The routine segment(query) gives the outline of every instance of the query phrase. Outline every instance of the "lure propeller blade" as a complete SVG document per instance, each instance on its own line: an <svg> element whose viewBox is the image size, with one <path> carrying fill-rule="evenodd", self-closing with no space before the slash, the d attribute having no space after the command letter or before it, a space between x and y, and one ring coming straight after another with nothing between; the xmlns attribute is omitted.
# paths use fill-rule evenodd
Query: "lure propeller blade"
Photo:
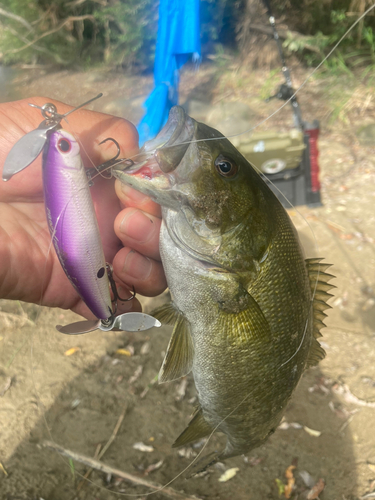
<svg viewBox="0 0 375 500"><path fill-rule="evenodd" d="M39 128L28 133L24 136L13 146L6 159L4 165L2 177L4 181L8 181L11 177L24 169L34 161L41 152L47 139L47 128Z"/></svg>
<svg viewBox="0 0 375 500"><path fill-rule="evenodd" d="M101 320L92 320L90 321L83 321L77 322L63 326L59 325L56 326L56 329L60 332L64 334L73 335L78 335L90 332L96 330L100 328Z"/></svg>
<svg viewBox="0 0 375 500"><path fill-rule="evenodd" d="M59 332L70 335L78 335L90 332L99 329L103 331L107 331L116 330L132 332L139 331L144 331L154 327L160 327L161 325L160 321L150 315L138 312L131 312L129 313L125 313L116 317L110 325L106 326L101 320L81 321L64 326L58 325L56 327Z"/></svg>
<svg viewBox="0 0 375 500"><path fill-rule="evenodd" d="M150 315L138 312L133 312L129 313L125 313L116 317L115 319L113 328L128 332L143 331L147 330L153 327L160 327L161 325L160 321Z"/></svg>

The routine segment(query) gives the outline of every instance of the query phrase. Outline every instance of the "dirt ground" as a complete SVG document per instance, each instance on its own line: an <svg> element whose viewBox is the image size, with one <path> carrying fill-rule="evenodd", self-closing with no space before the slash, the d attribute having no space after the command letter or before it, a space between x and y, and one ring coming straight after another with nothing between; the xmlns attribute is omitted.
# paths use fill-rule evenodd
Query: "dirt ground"
<svg viewBox="0 0 375 500"><path fill-rule="evenodd" d="M331 264L336 284L322 343L327 353L326 359L305 373L286 412L285 421L267 443L258 449L214 467L205 475L187 480L183 474L170 486L188 495L207 500L256 500L286 498L279 494L278 483L288 483L284 472L292 464L296 486L291 499L318 498L308 491L322 478L326 485L320 500L355 500L375 497L375 214L375 147L360 145L355 134L358 126L375 120L374 105L358 81L347 82L331 77L310 80L299 96L304 118L321 120L320 157L323 207L317 208L300 207L289 211L299 231L308 256L322 256ZM103 472L92 472L89 483L81 485L81 475L88 469L43 446L43 440L49 440L77 453L93 457L99 445L105 446L122 415L123 421L102 462L138 477L164 485L180 474L204 444L179 450L172 449L171 444L189 420L196 400L192 377L159 386L155 381L171 332L169 326L143 333L96 332L77 338L61 335L53 326L75 320L74 313L1 300L0 308L0 500L106 500L130 497L144 499L149 490ZM77 105L101 91L106 95L94 108L122 115L136 121L140 118L139 104L152 86L150 77L129 77L101 72L81 73L64 72L48 73L39 70L19 73L4 95L4 100L35 95L45 95ZM263 103L264 95L273 93L278 75L270 79L267 71L246 72L235 67L221 72L204 65L198 74L189 69L182 76L181 101L192 98L215 102L240 100L256 111L257 122L279 107L280 102ZM286 108L266 124L267 128L285 130L292 119ZM238 467L236 475L226 483L218 481L224 470ZM223 437L214 435L207 446L211 451L223 445ZM147 312L166 297L143 300ZM303 82L308 72L300 70L293 73L296 86ZM163 491L150 496L156 500L167 498ZM115 353L120 348L128 349L131 356ZM141 447L145 452L133 447L138 442L150 448ZM76 349L70 356L66 355L70 348Z"/></svg>

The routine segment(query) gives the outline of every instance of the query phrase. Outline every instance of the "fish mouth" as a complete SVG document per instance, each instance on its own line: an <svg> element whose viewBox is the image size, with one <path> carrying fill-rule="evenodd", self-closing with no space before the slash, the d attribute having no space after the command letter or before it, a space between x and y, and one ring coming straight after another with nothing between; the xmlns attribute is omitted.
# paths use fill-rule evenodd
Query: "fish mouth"
<svg viewBox="0 0 375 500"><path fill-rule="evenodd" d="M183 108L179 106L176 106L171 109L167 123L155 138L146 142L137 156L136 161L130 165L125 163L119 163L116 167L112 169L114 175L123 182L148 195L160 204L164 204L156 192L170 190L176 183L176 178L174 172L180 163L194 135L195 128L193 120L188 116Z"/></svg>
<svg viewBox="0 0 375 500"><path fill-rule="evenodd" d="M168 121L159 133L155 138L146 142L140 151L145 153L149 152L154 153L156 149L162 148L166 148L180 144L186 140L191 139L189 131L189 127L191 120L184 110L181 106L175 106L171 108L168 118Z"/></svg>

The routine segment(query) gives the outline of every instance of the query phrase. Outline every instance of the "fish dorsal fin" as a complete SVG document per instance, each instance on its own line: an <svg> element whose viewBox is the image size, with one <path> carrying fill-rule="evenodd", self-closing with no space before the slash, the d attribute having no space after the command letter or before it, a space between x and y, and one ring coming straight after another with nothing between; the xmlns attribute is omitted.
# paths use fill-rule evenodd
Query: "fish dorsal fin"
<svg viewBox="0 0 375 500"><path fill-rule="evenodd" d="M319 262L323 259L312 258L314 259L306 259L306 265L310 282L311 290L314 296L313 299L313 337L307 361L307 366L316 366L325 356L325 352L316 339L322 336L320 329L326 326L323 319L327 316L324 311L332 307L326 302L333 295L327 291L337 287L329 283L329 281L336 276L324 272L331 265Z"/></svg>
<svg viewBox="0 0 375 500"><path fill-rule="evenodd" d="M186 375L191 371L193 362L194 353L194 349L190 331L190 326L188 321L184 315L175 307L173 303L170 303L153 312L153 316L163 323L174 325L172 334L162 366L159 373L159 383L162 383L174 380Z"/></svg>
<svg viewBox="0 0 375 500"><path fill-rule="evenodd" d="M316 339L317 338L313 338L312 341L306 363L307 363L307 367L315 366L322 360L323 360L326 354L325 350L324 350Z"/></svg>
<svg viewBox="0 0 375 500"><path fill-rule="evenodd" d="M172 447L179 447L187 444L207 436L213 431L213 427L205 420L202 411L202 409L198 409L186 428L180 435L173 444Z"/></svg>

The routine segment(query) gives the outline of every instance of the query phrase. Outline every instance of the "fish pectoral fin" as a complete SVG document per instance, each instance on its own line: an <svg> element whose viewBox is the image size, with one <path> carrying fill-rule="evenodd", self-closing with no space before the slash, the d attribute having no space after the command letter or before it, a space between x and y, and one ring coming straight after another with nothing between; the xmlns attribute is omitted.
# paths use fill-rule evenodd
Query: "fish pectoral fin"
<svg viewBox="0 0 375 500"><path fill-rule="evenodd" d="M326 315L324 311L332 307L326 302L333 295L327 291L337 287L328 282L335 276L325 272L327 268L332 265L320 262L323 259L314 258L312 259L306 259L306 265L309 277L311 290L313 295L313 337L306 363L308 367L317 365L325 356L325 352L316 339L322 336L320 329L326 326L323 320Z"/></svg>
<svg viewBox="0 0 375 500"><path fill-rule="evenodd" d="M152 311L151 315L160 321L161 323L173 326L182 314L176 307L173 302L169 302L161 306Z"/></svg>
<svg viewBox="0 0 375 500"><path fill-rule="evenodd" d="M173 444L172 447L179 447L207 436L212 433L213 429L211 425L205 420L201 409L199 409L194 416L184 431L180 435Z"/></svg>
<svg viewBox="0 0 375 500"><path fill-rule="evenodd" d="M189 322L182 313L179 313L176 319L175 325L172 334L162 366L159 373L159 383L162 383L174 380L186 375L191 371L193 363L194 353L194 348L191 336Z"/></svg>

